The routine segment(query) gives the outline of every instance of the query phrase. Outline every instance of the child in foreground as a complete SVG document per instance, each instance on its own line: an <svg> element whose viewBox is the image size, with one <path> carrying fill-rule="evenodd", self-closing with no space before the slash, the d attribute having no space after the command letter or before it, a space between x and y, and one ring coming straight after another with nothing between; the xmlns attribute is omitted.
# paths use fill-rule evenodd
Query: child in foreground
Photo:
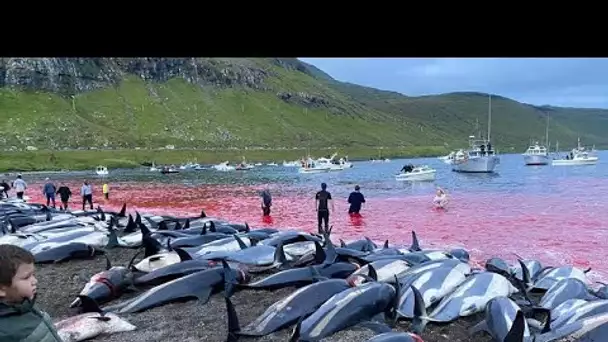
<svg viewBox="0 0 608 342"><path fill-rule="evenodd" d="M35 306L35 302L37 281L34 275L34 257L29 251L13 245L0 245L0 341L29 342L62 342L49 315L41 311Z"/></svg>

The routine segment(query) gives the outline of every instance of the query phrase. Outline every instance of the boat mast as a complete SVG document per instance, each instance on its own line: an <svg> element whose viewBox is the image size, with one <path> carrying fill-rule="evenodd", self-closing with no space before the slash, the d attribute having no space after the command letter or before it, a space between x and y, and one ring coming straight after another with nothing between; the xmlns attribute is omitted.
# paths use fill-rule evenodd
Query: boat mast
<svg viewBox="0 0 608 342"><path fill-rule="evenodd" d="M547 113L546 131L545 138L545 145L548 146L549 144L549 113Z"/></svg>
<svg viewBox="0 0 608 342"><path fill-rule="evenodd" d="M491 94L489 94L489 98L488 117L488 126L487 141L490 142L491 134L491 119L492 105L492 101Z"/></svg>

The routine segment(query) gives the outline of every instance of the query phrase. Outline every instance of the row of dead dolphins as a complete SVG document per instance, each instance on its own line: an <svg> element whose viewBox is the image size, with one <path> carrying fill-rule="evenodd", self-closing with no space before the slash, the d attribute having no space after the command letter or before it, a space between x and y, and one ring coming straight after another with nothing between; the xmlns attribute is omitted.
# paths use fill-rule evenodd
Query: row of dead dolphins
<svg viewBox="0 0 608 342"><path fill-rule="evenodd" d="M468 254L464 249L440 250L421 248L414 231L411 246L403 248L389 246L388 240L380 247L368 238L336 245L331 240L331 229L320 235L292 230L252 229L246 224L237 224L206 216L184 217L126 214L126 205L118 212L91 211L57 212L43 206L18 203L0 203L1 243L17 244L31 251L39 263L65 261L76 258L90 258L110 248L130 248L137 250L127 266L113 266L107 257L106 269L92 276L70 306L82 308L83 314L58 323L65 341L79 341L104 333L113 333L136 329L116 314L140 312L169 303L190 298L206 303L214 292L224 291L229 325L227 341L235 341L241 336L263 336L293 326L291 341L318 341L339 331L357 325L366 327L377 333L369 342L423 341L426 324L446 324L466 316L483 313L486 317L471 329L472 338L482 330L500 342L528 342L571 341L608 341L608 285L593 289L588 285L587 271L571 266L543 266L539 261L520 258L514 266L499 258L488 259L483 270L470 267ZM254 289L270 290L296 286L296 291L274 303L259 318L241 327L232 298L233 292ZM139 291L138 295L121 303L99 307L129 291ZM392 331L401 320L411 321L410 333ZM101 318L87 321L89 329L73 322L92 317ZM135 262L142 252L144 259Z"/></svg>

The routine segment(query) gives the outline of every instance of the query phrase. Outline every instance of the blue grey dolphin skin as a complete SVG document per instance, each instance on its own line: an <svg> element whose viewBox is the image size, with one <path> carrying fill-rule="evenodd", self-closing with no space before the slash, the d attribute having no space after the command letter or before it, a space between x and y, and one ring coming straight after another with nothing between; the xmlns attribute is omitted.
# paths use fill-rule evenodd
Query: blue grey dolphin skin
<svg viewBox="0 0 608 342"><path fill-rule="evenodd" d="M184 237L180 237L171 241L170 244L172 248L195 247L203 245L207 243L228 237L230 236L222 233L211 233L209 234L195 235Z"/></svg>
<svg viewBox="0 0 608 342"><path fill-rule="evenodd" d="M507 262L504 260L500 258L495 257L487 260L485 265L485 269L490 272L492 272L503 275L504 276L508 276L511 274L511 270Z"/></svg>
<svg viewBox="0 0 608 342"><path fill-rule="evenodd" d="M407 279L407 277L415 275L419 273L434 269L446 267L451 268L456 268L460 271L466 275L471 274L471 268L469 264L461 262L457 259L446 259L440 260L431 261L421 264L410 267L401 277L402 282Z"/></svg>
<svg viewBox="0 0 608 342"><path fill-rule="evenodd" d="M461 268L456 267L455 265L450 267L448 263L448 266L441 267L427 270L422 272L416 273L408 277L406 282L402 284L402 290L399 296L399 305L397 311L400 317L409 318L414 318L415 297L411 287L415 287L420 293L423 299L426 308L428 308L441 300L460 285L466 280L466 274L462 272Z"/></svg>
<svg viewBox="0 0 608 342"><path fill-rule="evenodd" d="M567 300L574 299L593 300L598 298L591 294L586 284L575 278L565 278L554 284L544 295L539 303L539 306L551 310Z"/></svg>
<svg viewBox="0 0 608 342"><path fill-rule="evenodd" d="M281 243L284 245L295 242L310 241L315 241L320 243L324 242L320 238L305 233L292 231L288 231L286 232L280 232L273 236L268 239L261 241L260 244L271 246L275 246L275 247Z"/></svg>
<svg viewBox="0 0 608 342"><path fill-rule="evenodd" d="M183 276L208 269L212 267L216 266L216 262L205 260L186 260L178 263L166 266L143 275L134 279L134 285L158 285L170 280Z"/></svg>
<svg viewBox="0 0 608 342"><path fill-rule="evenodd" d="M378 248L376 244L368 238L366 237L363 239L354 241L347 244L344 241L340 239L340 247L345 248L353 249L354 250L366 252L370 252L377 248Z"/></svg>
<svg viewBox="0 0 608 342"><path fill-rule="evenodd" d="M420 337L412 333L396 332L388 332L372 337L365 342L425 342Z"/></svg>
<svg viewBox="0 0 608 342"><path fill-rule="evenodd" d="M567 324L559 328L535 337L534 342L548 342L559 341L564 338L568 337L567 341L586 342L601 342L606 341L606 336L608 336L608 312L606 312L586 318Z"/></svg>
<svg viewBox="0 0 608 342"><path fill-rule="evenodd" d="M238 321L236 312L229 298L226 298L228 316L229 336L233 336L232 340L236 340L233 335L263 336L295 324L298 320L307 317L318 309L322 305L336 294L343 292L351 287L347 281L340 279L330 279L319 281L301 288L273 304L263 313L256 319L242 329L238 325Z"/></svg>
<svg viewBox="0 0 608 342"><path fill-rule="evenodd" d="M469 316L484 310L487 303L494 298L503 296L507 297L518 291L506 278L499 274L491 272L480 272L472 275L452 292L441 300L428 316L424 307L420 307L421 313L414 319L421 321L417 325L417 329L423 329L427 322L450 322L462 317ZM416 289L415 294L421 296L420 292ZM415 333L419 333L423 330L414 330Z"/></svg>
<svg viewBox="0 0 608 342"><path fill-rule="evenodd" d="M530 279L533 281L536 279L543 269L542 265L539 261L530 259L521 259L522 262L526 267L528 271ZM522 268L519 263L511 267L512 272L513 271L516 278L523 281L524 280L522 272Z"/></svg>
<svg viewBox="0 0 608 342"><path fill-rule="evenodd" d="M496 341L509 341L509 334L513 334L512 329L518 313L523 313L519 307L512 300L507 297L496 297L488 302L485 309L485 319L469 330L473 334L479 331L486 331ZM524 329L523 336L524 339L530 337L530 330L525 320L523 320Z"/></svg>
<svg viewBox="0 0 608 342"><path fill-rule="evenodd" d="M571 266L562 266L549 269L542 273L534 283L534 288L536 289L547 290L560 280L567 278L575 278L580 280L586 283L586 273L590 271L590 269L584 271L578 268Z"/></svg>
<svg viewBox="0 0 608 342"><path fill-rule="evenodd" d="M224 287L224 272L232 272L238 282L244 282L248 280L248 275L243 271L239 269L232 269L226 266L222 267L216 267L191 274L157 286L128 301L104 308L104 311L110 311L118 313L130 313L139 312L169 303L186 299L195 298L205 304L213 292Z"/></svg>
<svg viewBox="0 0 608 342"><path fill-rule="evenodd" d="M596 300L598 301L587 302L575 308L571 309L565 314L563 314L551 322L551 329L556 329L561 327L599 314L608 313L608 300Z"/></svg>
<svg viewBox="0 0 608 342"><path fill-rule="evenodd" d="M93 247L83 243L75 242L62 244L39 252L34 253L35 263L56 263L72 259L77 259L92 258L97 254L103 253L103 250L98 250Z"/></svg>
<svg viewBox="0 0 608 342"><path fill-rule="evenodd" d="M360 258L369 263L381 260L389 259L396 260L394 259L402 260L414 265L425 263L432 260L425 254L421 252L415 252L411 253L408 253L392 255L388 255L379 253L373 253Z"/></svg>
<svg viewBox="0 0 608 342"><path fill-rule="evenodd" d="M246 265L261 266L266 266L274 264L280 265L288 261L293 260L291 256L285 254L283 248L283 244L280 244L276 247L265 245L255 245L230 254L226 258L226 260L241 263ZM239 239L236 235L235 239Z"/></svg>
<svg viewBox="0 0 608 342"><path fill-rule="evenodd" d="M309 268L294 268L275 273L255 282L241 285L241 287L271 290L291 286L298 286L310 283L314 281L314 274L312 274ZM351 275L354 271L358 269L358 265L351 263L339 262L327 265L318 265L312 266L320 276L328 278L346 278Z"/></svg>
<svg viewBox="0 0 608 342"><path fill-rule="evenodd" d="M370 282L359 286L345 290L333 296L319 307L313 314L309 316L300 323L297 328L292 341L305 341L309 342L318 341L333 334L338 331L368 320L377 314L384 313L391 309L396 303L397 293L394 287L386 283L376 282Z"/></svg>

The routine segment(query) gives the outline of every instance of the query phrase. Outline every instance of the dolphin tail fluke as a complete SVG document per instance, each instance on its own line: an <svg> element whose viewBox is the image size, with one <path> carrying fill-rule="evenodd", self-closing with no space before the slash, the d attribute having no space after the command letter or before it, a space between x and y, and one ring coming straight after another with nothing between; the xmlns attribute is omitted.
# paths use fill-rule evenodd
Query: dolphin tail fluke
<svg viewBox="0 0 608 342"><path fill-rule="evenodd" d="M505 337L504 342L519 342L524 341L524 335L526 323L524 315L522 311L518 310L510 330Z"/></svg>
<svg viewBox="0 0 608 342"><path fill-rule="evenodd" d="M516 287L522 294L527 301L531 304L535 304L529 296L529 293L533 286L530 275L530 273L527 267L521 259L518 259L522 272L522 279L518 278L513 275L509 278L515 283Z"/></svg>
<svg viewBox="0 0 608 342"><path fill-rule="evenodd" d="M315 247L314 260L315 264L323 264L326 258L326 254L323 248L319 242L315 241L314 240Z"/></svg>
<svg viewBox="0 0 608 342"><path fill-rule="evenodd" d="M78 298L80 301L80 306L83 313L92 312L103 313L98 304L95 300L85 295L79 295Z"/></svg>
<svg viewBox="0 0 608 342"><path fill-rule="evenodd" d="M418 335L421 335L425 328L428 323L428 317L424 300L421 294L417 288L413 286L410 286L414 295L414 313L412 321L412 326L411 328L414 333Z"/></svg>
<svg viewBox="0 0 608 342"><path fill-rule="evenodd" d="M399 316L398 310L399 308L399 302L401 291L401 285L397 276L398 275L394 275L395 286L395 295L393 298L390 309L387 313L387 316L390 327L396 327Z"/></svg>
<svg viewBox="0 0 608 342"><path fill-rule="evenodd" d="M115 230L114 230L112 222L108 225L109 238L108 242L106 246L107 249L111 249L116 247L119 246L118 236L117 235Z"/></svg>
<svg viewBox="0 0 608 342"><path fill-rule="evenodd" d="M239 337L238 333L240 330L240 326L236 310L229 297L224 297L226 305L228 320L228 335L226 341L229 342L237 342Z"/></svg>
<svg viewBox="0 0 608 342"><path fill-rule="evenodd" d="M225 298L230 298L233 294L238 283L235 275L235 271L231 269L228 263L223 259L221 261L223 269L224 289L224 294Z"/></svg>
<svg viewBox="0 0 608 342"><path fill-rule="evenodd" d="M377 282L378 281L378 277L377 272L374 267L370 264L368 264L368 275L372 280Z"/></svg>
<svg viewBox="0 0 608 342"><path fill-rule="evenodd" d="M127 207L126 203L123 203L123 205L120 212L119 212L118 216L121 217L125 217L126 215L126 205Z"/></svg>
<svg viewBox="0 0 608 342"><path fill-rule="evenodd" d="M141 216L138 211L136 211L135 224L138 225L142 223Z"/></svg>
<svg viewBox="0 0 608 342"><path fill-rule="evenodd" d="M142 252L143 248L139 248L130 260L126 268L129 270L131 270L133 269L133 265L138 255Z"/></svg>

